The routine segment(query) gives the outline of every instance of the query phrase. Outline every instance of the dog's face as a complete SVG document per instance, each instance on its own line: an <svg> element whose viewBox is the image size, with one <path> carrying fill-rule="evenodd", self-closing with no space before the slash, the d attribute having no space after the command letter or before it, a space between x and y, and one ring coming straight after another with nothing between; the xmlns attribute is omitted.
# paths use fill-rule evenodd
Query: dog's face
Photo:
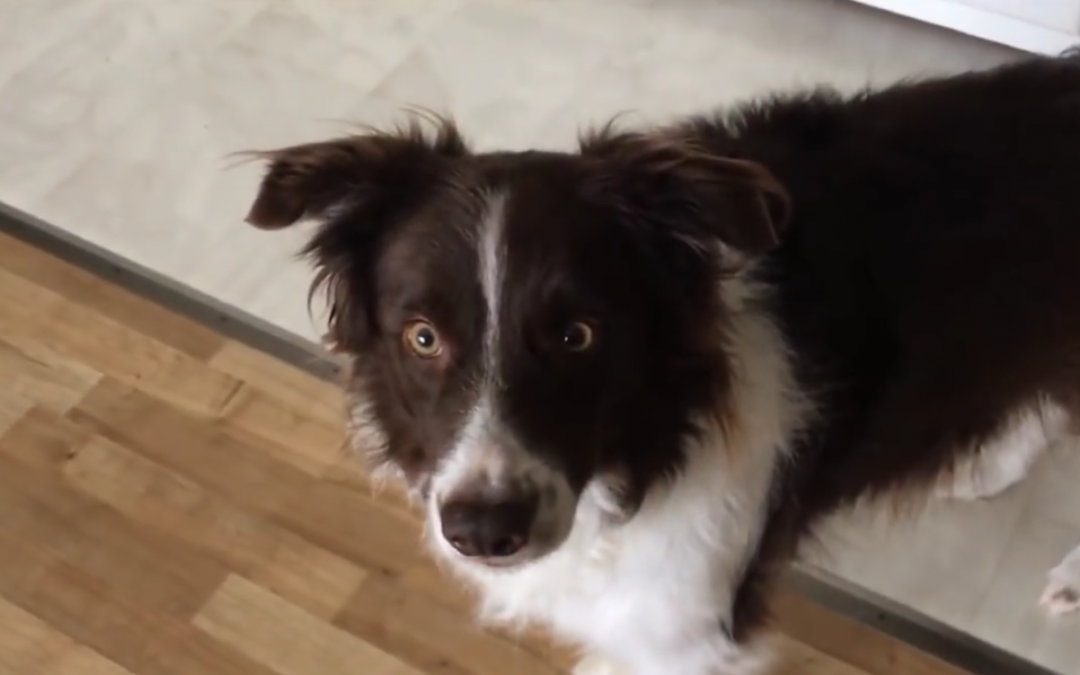
<svg viewBox="0 0 1080 675"><path fill-rule="evenodd" d="M760 166L712 157L670 140L602 132L584 140L579 153L471 153L450 123L426 137L418 126L265 153L269 167L248 221L269 230L309 218L321 223L307 250L318 270L316 288L327 290L330 309L329 337L352 361L348 381L354 442L376 468L391 469L424 501L438 548L448 556L493 568L523 564L552 552L568 537L584 493L611 518L632 515L650 484L678 468L685 439L704 416L722 417L730 376L724 342L726 311L717 287L741 260L774 246L784 206L783 193Z"/></svg>

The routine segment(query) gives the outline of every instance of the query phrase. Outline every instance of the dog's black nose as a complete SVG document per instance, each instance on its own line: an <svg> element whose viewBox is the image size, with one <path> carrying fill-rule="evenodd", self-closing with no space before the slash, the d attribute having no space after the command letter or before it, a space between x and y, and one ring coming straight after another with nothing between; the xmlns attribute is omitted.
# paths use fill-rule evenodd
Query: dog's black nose
<svg viewBox="0 0 1080 675"><path fill-rule="evenodd" d="M440 511L442 535L451 546L465 557L504 558L514 555L526 546L537 513L538 499L523 496L501 500L457 500L444 504Z"/></svg>

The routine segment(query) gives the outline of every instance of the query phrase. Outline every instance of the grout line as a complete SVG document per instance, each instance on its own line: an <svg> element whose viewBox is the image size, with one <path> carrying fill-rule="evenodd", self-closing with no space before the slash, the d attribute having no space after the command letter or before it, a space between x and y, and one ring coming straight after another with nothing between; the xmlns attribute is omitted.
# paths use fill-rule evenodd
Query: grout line
<svg viewBox="0 0 1080 675"><path fill-rule="evenodd" d="M90 273L214 330L231 339L268 354L322 379L337 381L341 368L320 346L76 236L19 210L0 202L0 232L21 240ZM1049 670L824 571L797 563L783 581L788 588L841 616L868 627L974 675L1056 675Z"/></svg>

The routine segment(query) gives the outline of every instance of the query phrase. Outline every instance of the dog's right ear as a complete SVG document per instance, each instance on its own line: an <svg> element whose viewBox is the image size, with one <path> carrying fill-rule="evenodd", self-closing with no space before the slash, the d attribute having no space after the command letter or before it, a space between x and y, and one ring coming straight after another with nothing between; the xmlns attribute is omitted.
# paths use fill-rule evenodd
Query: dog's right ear
<svg viewBox="0 0 1080 675"><path fill-rule="evenodd" d="M434 134L426 134L418 121L391 132L377 132L250 154L267 163L267 170L246 219L253 226L266 230L280 229L305 219L324 219L336 209L351 206L369 206L399 197L406 200L433 184L441 171L445 170L447 160L469 154L466 144L451 122L438 119Z"/></svg>
<svg viewBox="0 0 1080 675"><path fill-rule="evenodd" d="M269 165L246 221L253 226L266 230L282 229L307 218L320 221L320 226L304 247L302 254L314 263L316 272L309 301L322 294L329 311L327 318L327 337L336 351L357 352L376 327L373 292L376 262L384 234L410 210L423 204L452 169L451 163L469 153L465 143L451 122L435 118L434 133L427 132L415 118L407 126L388 132L378 132L252 154Z"/></svg>

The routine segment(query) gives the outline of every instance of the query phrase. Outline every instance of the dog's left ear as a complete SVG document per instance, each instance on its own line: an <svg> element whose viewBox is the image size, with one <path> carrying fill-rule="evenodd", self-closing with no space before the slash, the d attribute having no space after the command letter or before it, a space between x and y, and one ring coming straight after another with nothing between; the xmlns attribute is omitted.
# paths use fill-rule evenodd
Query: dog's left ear
<svg viewBox="0 0 1080 675"><path fill-rule="evenodd" d="M788 193L769 170L756 162L719 156L681 139L632 133L619 134L602 131L582 140L581 154L592 166L590 192L623 212L630 219L649 222L673 230L673 234L693 244L707 244L707 239L714 238L734 249L747 254L765 253L780 244L788 221L790 208Z"/></svg>

